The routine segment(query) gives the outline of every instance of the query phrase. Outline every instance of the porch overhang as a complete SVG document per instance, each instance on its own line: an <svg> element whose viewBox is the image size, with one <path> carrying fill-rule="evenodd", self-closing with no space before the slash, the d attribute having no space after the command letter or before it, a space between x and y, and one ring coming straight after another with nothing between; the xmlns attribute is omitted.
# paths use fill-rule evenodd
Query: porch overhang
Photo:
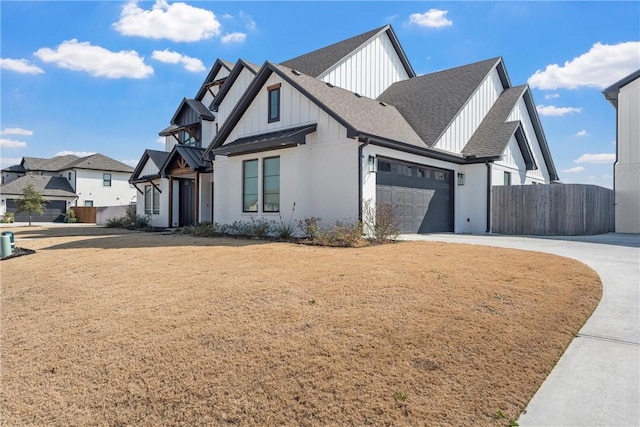
<svg viewBox="0 0 640 427"><path fill-rule="evenodd" d="M317 127L317 123L312 124L302 126L240 138L232 142L211 150L209 153L209 159L213 159L216 155L233 156L292 147L306 143L306 135L316 131Z"/></svg>

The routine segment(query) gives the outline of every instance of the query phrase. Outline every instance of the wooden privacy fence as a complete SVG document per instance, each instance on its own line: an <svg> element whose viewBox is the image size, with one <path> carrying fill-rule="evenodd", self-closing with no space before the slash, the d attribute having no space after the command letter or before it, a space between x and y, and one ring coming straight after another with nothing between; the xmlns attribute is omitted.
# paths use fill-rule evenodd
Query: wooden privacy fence
<svg viewBox="0 0 640 427"><path fill-rule="evenodd" d="M549 185L499 186L492 187L492 232L501 234L518 235L587 235L600 234L614 231L614 191L594 185L574 184L551 184Z"/></svg>
<svg viewBox="0 0 640 427"><path fill-rule="evenodd" d="M74 206L70 209L74 211L77 218L77 222L82 223L96 223L96 207L84 207Z"/></svg>

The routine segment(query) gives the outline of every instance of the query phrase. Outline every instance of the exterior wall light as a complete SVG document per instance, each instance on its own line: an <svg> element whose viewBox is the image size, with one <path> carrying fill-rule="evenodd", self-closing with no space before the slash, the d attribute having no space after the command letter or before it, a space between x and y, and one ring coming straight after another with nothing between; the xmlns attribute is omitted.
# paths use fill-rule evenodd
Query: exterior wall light
<svg viewBox="0 0 640 427"><path fill-rule="evenodd" d="M375 156L369 155L368 158L368 172L372 173L376 173L377 171L377 164Z"/></svg>
<svg viewBox="0 0 640 427"><path fill-rule="evenodd" d="M462 173L457 173L457 185L461 186L465 184L465 175Z"/></svg>

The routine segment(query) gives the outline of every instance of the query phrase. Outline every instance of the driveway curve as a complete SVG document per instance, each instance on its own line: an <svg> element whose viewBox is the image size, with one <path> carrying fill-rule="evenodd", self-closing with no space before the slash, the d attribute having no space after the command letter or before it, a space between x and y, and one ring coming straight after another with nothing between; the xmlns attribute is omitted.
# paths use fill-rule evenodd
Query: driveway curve
<svg viewBox="0 0 640 427"><path fill-rule="evenodd" d="M572 258L587 264L599 274L603 285L602 299L593 314L584 325L532 399L518 421L520 426L640 426L640 234L612 234L603 235L567 237L532 237L489 235L464 235L460 234L400 235L401 240L418 240L473 244L544 252Z"/></svg>

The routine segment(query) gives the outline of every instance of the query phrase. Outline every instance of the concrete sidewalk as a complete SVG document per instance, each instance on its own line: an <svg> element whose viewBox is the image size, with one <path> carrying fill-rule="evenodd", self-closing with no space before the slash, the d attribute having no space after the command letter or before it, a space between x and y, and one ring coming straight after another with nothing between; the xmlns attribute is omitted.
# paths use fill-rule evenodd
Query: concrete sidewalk
<svg viewBox="0 0 640 427"><path fill-rule="evenodd" d="M599 274L603 283L603 297L596 309L530 402L518 422L522 426L640 426L640 236L636 234L611 234L592 236L564 237L531 237L484 235L433 234L429 235L401 235L402 240L422 240L485 245L545 252L573 258L587 264Z"/></svg>

